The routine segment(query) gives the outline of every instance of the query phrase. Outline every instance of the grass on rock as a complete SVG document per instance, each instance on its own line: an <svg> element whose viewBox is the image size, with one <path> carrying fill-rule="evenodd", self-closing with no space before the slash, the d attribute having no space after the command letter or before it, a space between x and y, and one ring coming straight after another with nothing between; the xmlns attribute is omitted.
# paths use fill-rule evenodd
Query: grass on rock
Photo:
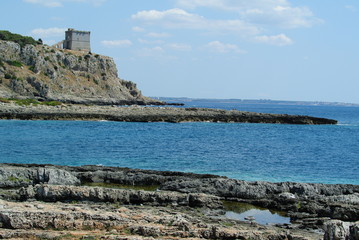
<svg viewBox="0 0 359 240"><path fill-rule="evenodd" d="M6 103L10 103L13 102L18 105L24 106L35 105L40 105L53 106L57 106L62 105L62 103L58 101L39 101L35 99L25 99L7 98L0 98L0 102Z"/></svg>

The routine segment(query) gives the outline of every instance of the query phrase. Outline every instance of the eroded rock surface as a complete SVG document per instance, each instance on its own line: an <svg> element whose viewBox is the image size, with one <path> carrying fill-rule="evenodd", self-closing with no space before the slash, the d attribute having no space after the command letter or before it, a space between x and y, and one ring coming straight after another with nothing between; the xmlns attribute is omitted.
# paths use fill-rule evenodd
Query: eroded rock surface
<svg viewBox="0 0 359 240"><path fill-rule="evenodd" d="M54 185L80 185L80 180L72 174L70 172L56 168L50 167L26 168L22 167L10 166L0 168L0 188L12 188L31 185L41 183L46 183Z"/></svg>
<svg viewBox="0 0 359 240"><path fill-rule="evenodd" d="M160 189L167 190L178 191L188 193L193 192L210 194L233 200L244 201L263 206L291 212L291 216L295 218L300 218L304 213L313 217L327 217L339 219L346 221L355 221L359 220L359 185L333 184L320 184L300 183L286 182L280 183L258 182L248 182L239 180L220 178L209 178L207 179L183 180L169 181L162 184Z"/></svg>
<svg viewBox="0 0 359 240"><path fill-rule="evenodd" d="M60 236L55 230L63 229L68 234L78 234L79 229L86 229L85 234L98 237L108 235L112 232L113 239L121 239L126 236L131 236L125 239L145 239L149 238L160 239L185 238L198 239L322 239L325 231L325 239L358 239L358 215L359 189L358 185L328 184L249 182L217 176L175 172L167 172L100 166L62 166L27 164L0 164L0 198L4 199L0 204L0 238L16 238L52 236ZM292 221L292 225L282 225L278 228L273 226L263 226L225 219L223 213L221 200L226 200L250 203L260 206L285 211ZM157 190L147 191L121 188L125 185L138 186L138 185L157 186ZM102 187L78 186L91 183L103 185ZM66 185L60 185L66 180Z"/></svg>
<svg viewBox="0 0 359 240"><path fill-rule="evenodd" d="M26 200L34 198L37 200L48 202L67 201L81 201L102 202L106 202L126 204L141 204L165 206L169 205L178 206L220 208L222 205L218 197L212 196L206 194L196 193L184 194L184 193L161 191L143 191L139 190L117 189L98 187L73 186L55 185L42 185L29 186L26 188L21 188L18 193L21 200Z"/></svg>
<svg viewBox="0 0 359 240"><path fill-rule="evenodd" d="M325 225L325 231L324 240L358 240L359 238L359 222L354 223L339 221L341 220L330 220L332 221L328 221Z"/></svg>
<svg viewBox="0 0 359 240"><path fill-rule="evenodd" d="M194 211L190 208L176 207L125 206L110 204L86 204L76 203L68 204L58 202L54 203L36 202L9 202L0 200L0 238L9 239L19 238L24 239L54 239L174 239L267 239L275 240L290 239L318 239L322 235L299 230L295 230L291 232L282 229L269 226L262 226L252 225L231 220L219 219L212 219L203 215L203 211Z"/></svg>

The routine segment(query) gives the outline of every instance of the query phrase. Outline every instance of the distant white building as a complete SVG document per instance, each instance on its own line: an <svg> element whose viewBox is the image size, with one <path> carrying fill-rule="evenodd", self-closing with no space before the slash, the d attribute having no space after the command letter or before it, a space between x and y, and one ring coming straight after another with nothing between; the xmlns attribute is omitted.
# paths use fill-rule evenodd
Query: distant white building
<svg viewBox="0 0 359 240"><path fill-rule="evenodd" d="M70 28L65 32L65 39L63 42L63 48L66 49L81 51L91 51L90 42L90 31L80 31Z"/></svg>

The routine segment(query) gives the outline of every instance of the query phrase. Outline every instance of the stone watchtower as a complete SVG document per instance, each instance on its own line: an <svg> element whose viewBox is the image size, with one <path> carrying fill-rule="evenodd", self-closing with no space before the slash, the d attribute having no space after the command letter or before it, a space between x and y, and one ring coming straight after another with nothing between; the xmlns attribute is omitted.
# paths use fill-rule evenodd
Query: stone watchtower
<svg viewBox="0 0 359 240"><path fill-rule="evenodd" d="M63 43L63 48L66 49L81 51L91 51L90 42L90 32L88 31L80 31L70 28L65 33L65 39Z"/></svg>

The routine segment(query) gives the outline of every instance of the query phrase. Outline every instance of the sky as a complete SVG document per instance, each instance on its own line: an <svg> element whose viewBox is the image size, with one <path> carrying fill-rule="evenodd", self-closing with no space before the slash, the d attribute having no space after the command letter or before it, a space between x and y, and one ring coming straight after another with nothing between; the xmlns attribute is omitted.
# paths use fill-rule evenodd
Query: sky
<svg viewBox="0 0 359 240"><path fill-rule="evenodd" d="M135 82L145 96L235 99L261 99L359 103L359 0L157 0L1 0L0 29L42 39L45 44L51 45L64 39L65 29L70 28L91 32L91 51L95 53L112 57L116 62L120 78Z"/></svg>

